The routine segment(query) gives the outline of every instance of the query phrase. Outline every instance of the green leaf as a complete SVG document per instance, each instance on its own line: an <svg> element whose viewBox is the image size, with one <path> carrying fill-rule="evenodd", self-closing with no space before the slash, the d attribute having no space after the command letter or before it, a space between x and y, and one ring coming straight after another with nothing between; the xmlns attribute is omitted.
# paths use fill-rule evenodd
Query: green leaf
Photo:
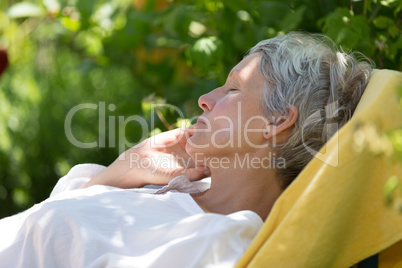
<svg viewBox="0 0 402 268"><path fill-rule="evenodd" d="M60 4L58 0L43 0L43 4L44 4L48 11L48 12L55 13L59 12L60 8Z"/></svg>
<svg viewBox="0 0 402 268"><path fill-rule="evenodd" d="M81 31L77 36L75 42L74 42L77 47L84 49L88 55L98 55L102 54L103 50L103 46L101 38L96 34L92 32L88 31Z"/></svg>
<svg viewBox="0 0 402 268"><path fill-rule="evenodd" d="M179 128L185 128L190 126L191 125L191 121L189 119L183 118L185 119L179 118L178 118L176 123L176 127Z"/></svg>
<svg viewBox="0 0 402 268"><path fill-rule="evenodd" d="M90 19L92 15L94 12L95 8L98 4L99 1L95 1L91 0L93 1L78 1L76 2L76 6L79 11L80 15L81 26L84 30L85 29L89 28L90 24Z"/></svg>
<svg viewBox="0 0 402 268"><path fill-rule="evenodd" d="M14 18L33 17L40 17L46 14L46 10L42 7L38 5L28 2L21 2L14 5L8 9L7 13L10 18Z"/></svg>
<svg viewBox="0 0 402 268"><path fill-rule="evenodd" d="M397 87L397 95L401 101L402 99L402 85L401 85ZM402 38L400 38L401 44L401 48L402 46Z"/></svg>
<svg viewBox="0 0 402 268"><path fill-rule="evenodd" d="M335 41L335 43L350 49L357 49L357 50L362 48L366 51L371 51L372 49L366 44L360 47L359 43L370 40L370 28L367 23L365 18L360 15L355 15L350 11L346 8L338 8L329 15L325 21L323 28L324 33L325 33Z"/></svg>
<svg viewBox="0 0 402 268"><path fill-rule="evenodd" d="M364 4L366 9L371 12L372 10L372 0L362 0L366 3Z"/></svg>
<svg viewBox="0 0 402 268"><path fill-rule="evenodd" d="M150 137L154 136L158 134L162 133L161 129L157 128L154 128L154 129L150 131L149 136Z"/></svg>
<svg viewBox="0 0 402 268"><path fill-rule="evenodd" d="M289 32L288 31L297 29L300 24L303 20L304 15L306 10L306 7L305 6L301 6L294 11L289 12L281 21L279 25L280 29L285 32Z"/></svg>
<svg viewBox="0 0 402 268"><path fill-rule="evenodd" d="M331 38L338 44L342 42L345 37L345 33L340 32L345 28L345 24L349 21L350 21L351 15L348 9L344 8L337 8L334 12L330 13L325 20L325 22L323 25L323 32L329 36Z"/></svg>
<svg viewBox="0 0 402 268"><path fill-rule="evenodd" d="M69 17L64 17L60 19L60 23L66 28L74 32L78 31L79 30L81 25L80 21L74 20L73 20Z"/></svg>
<svg viewBox="0 0 402 268"><path fill-rule="evenodd" d="M284 2L274 1L261 1L257 9L258 9L260 15L261 25L265 25L270 26L277 24L290 10L290 6Z"/></svg>
<svg viewBox="0 0 402 268"><path fill-rule="evenodd" d="M383 190L383 194L386 204L389 205L392 203L393 199L393 195L395 191L398 187L400 183L398 178L397 176L393 176L389 178L385 185Z"/></svg>
<svg viewBox="0 0 402 268"><path fill-rule="evenodd" d="M152 109L156 109L154 105L162 105L162 107L165 108L162 104L166 104L166 100L165 99L158 96L157 97L154 93L144 98L141 102L141 108L145 118L147 118L151 115Z"/></svg>
<svg viewBox="0 0 402 268"><path fill-rule="evenodd" d="M19 188L15 188L12 193L13 195L13 200L17 205L21 207L28 203L29 201L29 195L27 189Z"/></svg>
<svg viewBox="0 0 402 268"><path fill-rule="evenodd" d="M384 6L389 7L393 6L394 3L398 3L400 1L398 0L380 0L380 2L379 0L380 4Z"/></svg>
<svg viewBox="0 0 402 268"><path fill-rule="evenodd" d="M205 73L208 73L208 70L215 65L216 62L220 60L223 56L223 45L220 39L215 36L211 36L209 37L201 38L197 40L193 46L189 51L187 55L190 60L191 64Z"/></svg>
<svg viewBox="0 0 402 268"><path fill-rule="evenodd" d="M398 40L394 41L391 39L387 38L386 41L387 48L385 51L386 57L392 60L394 60L398 53L398 51L401 51L402 49L402 36L400 36Z"/></svg>
<svg viewBox="0 0 402 268"><path fill-rule="evenodd" d="M378 28L381 29L385 29L389 27L391 25L395 23L390 19L390 18L382 16L379 16L373 20L374 25Z"/></svg>
<svg viewBox="0 0 402 268"><path fill-rule="evenodd" d="M397 35L399 32L400 34L400 29L393 23L391 23L393 24L388 27L388 31L392 37L398 36Z"/></svg>
<svg viewBox="0 0 402 268"><path fill-rule="evenodd" d="M394 153L399 159L401 162L402 160L402 129L399 129L392 132L391 132L389 137L392 144L393 145Z"/></svg>

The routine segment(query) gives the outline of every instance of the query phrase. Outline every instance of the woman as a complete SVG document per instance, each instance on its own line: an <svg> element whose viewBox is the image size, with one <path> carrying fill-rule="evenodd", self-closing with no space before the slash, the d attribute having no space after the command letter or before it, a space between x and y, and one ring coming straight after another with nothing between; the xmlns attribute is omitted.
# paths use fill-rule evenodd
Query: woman
<svg viewBox="0 0 402 268"><path fill-rule="evenodd" d="M143 142L127 151L108 167L82 165L74 168L58 182L49 199L20 214L0 221L0 229L5 242L0 242L0 262L10 266L30 266L59 267L63 265L78 267L148 267L152 266L185 267L201 267L210 265L233 266L246 249L268 215L277 198L306 165L323 144L350 118L369 79L371 68L368 62L357 62L353 55L336 51L327 38L300 33L291 33L258 43L243 60L232 69L224 85L199 98L199 105L203 111L196 124L183 131L176 130L160 134ZM211 176L210 187L206 189L190 181L196 181L206 176ZM138 189L148 184L168 185L158 190Z"/></svg>

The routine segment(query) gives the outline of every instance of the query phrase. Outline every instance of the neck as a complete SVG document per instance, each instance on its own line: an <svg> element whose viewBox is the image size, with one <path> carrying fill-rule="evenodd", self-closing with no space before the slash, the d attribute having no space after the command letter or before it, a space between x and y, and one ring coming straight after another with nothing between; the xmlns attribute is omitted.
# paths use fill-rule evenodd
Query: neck
<svg viewBox="0 0 402 268"><path fill-rule="evenodd" d="M273 205L282 192L282 190L275 175L275 170L267 168L243 168L240 165L229 168L220 168L214 169L210 167L211 171L211 188L202 194L193 195L193 198L204 211L222 214L229 214L243 210L251 210L258 214L262 220L266 219Z"/></svg>

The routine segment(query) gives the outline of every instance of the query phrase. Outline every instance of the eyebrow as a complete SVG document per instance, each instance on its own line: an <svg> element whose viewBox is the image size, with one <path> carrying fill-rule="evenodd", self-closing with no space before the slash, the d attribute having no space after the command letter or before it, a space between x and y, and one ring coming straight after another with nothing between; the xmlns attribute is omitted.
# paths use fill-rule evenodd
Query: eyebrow
<svg viewBox="0 0 402 268"><path fill-rule="evenodd" d="M238 69L232 69L229 74L228 77L228 78L231 77L231 76L236 74L240 72L240 70Z"/></svg>
<svg viewBox="0 0 402 268"><path fill-rule="evenodd" d="M239 82L237 80L233 79L230 84L229 87L235 86L236 87L241 87L241 86Z"/></svg>
<svg viewBox="0 0 402 268"><path fill-rule="evenodd" d="M235 76L232 80L230 84L230 85L235 84L236 86L240 86L244 85L244 83L240 78L238 74L241 71L237 69L234 69L229 73L228 78L232 77L230 76Z"/></svg>

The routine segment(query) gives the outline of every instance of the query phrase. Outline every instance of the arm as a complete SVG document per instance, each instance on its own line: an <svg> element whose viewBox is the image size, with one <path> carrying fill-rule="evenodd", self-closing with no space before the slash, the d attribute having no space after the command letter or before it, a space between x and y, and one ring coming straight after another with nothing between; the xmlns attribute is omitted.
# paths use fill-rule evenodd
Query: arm
<svg viewBox="0 0 402 268"><path fill-rule="evenodd" d="M122 154L107 168L93 177L82 188L97 184L106 185L122 188L140 188L147 184L166 185L169 181L178 176L184 175L191 181L199 180L210 175L209 169L202 166L197 167L185 150L185 146L188 137L185 134L183 129L176 129L171 131L165 132L154 136L133 147Z"/></svg>

